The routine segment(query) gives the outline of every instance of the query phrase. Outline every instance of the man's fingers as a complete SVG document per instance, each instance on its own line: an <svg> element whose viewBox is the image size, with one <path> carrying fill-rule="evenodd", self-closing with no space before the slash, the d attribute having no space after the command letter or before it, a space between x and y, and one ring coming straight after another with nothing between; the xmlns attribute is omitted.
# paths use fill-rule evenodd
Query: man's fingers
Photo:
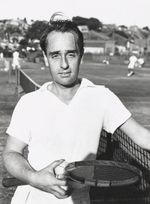
<svg viewBox="0 0 150 204"><path fill-rule="evenodd" d="M58 198L64 198L68 197L67 190L66 190L62 187L59 186L55 186L53 189L53 194Z"/></svg>
<svg viewBox="0 0 150 204"><path fill-rule="evenodd" d="M56 174L56 178L62 180L66 180L67 176L64 174Z"/></svg>
<svg viewBox="0 0 150 204"><path fill-rule="evenodd" d="M67 184L67 180L65 179L57 179L56 177L56 180L55 185L58 186L66 186Z"/></svg>
<svg viewBox="0 0 150 204"><path fill-rule="evenodd" d="M55 173L55 171L54 171L56 167L60 165L60 164L64 162L64 159L59 159L61 160L57 160L53 162L47 166L42 170L47 171L49 171L53 173Z"/></svg>
<svg viewBox="0 0 150 204"><path fill-rule="evenodd" d="M66 160L62 159L59 159L61 160L57 160L51 163L49 166L50 167L54 169Z"/></svg>

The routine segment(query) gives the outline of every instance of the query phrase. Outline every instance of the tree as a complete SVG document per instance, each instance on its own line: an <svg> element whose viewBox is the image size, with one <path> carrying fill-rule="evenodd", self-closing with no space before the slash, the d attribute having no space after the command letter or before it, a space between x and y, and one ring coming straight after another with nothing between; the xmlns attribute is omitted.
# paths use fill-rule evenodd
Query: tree
<svg viewBox="0 0 150 204"><path fill-rule="evenodd" d="M98 19L94 18L86 18L78 16L76 17L74 17L72 18L73 22L74 22L78 25L87 25L90 30L99 30L97 29L102 28L102 24Z"/></svg>
<svg viewBox="0 0 150 204"><path fill-rule="evenodd" d="M21 31L18 26L11 25L7 25L6 29L5 27L5 32L10 34L17 33L21 33Z"/></svg>
<svg viewBox="0 0 150 204"><path fill-rule="evenodd" d="M6 38L7 38L9 42L10 40L10 36L14 33L22 34L20 33L22 33L19 27L14 25L8 24L4 30Z"/></svg>
<svg viewBox="0 0 150 204"><path fill-rule="evenodd" d="M127 30L128 28L128 27L124 25L122 25L118 26L123 30Z"/></svg>
<svg viewBox="0 0 150 204"><path fill-rule="evenodd" d="M25 37L27 39L32 39L30 40L36 39L40 39L41 36L46 27L47 23L46 21L35 21L28 30Z"/></svg>
<svg viewBox="0 0 150 204"><path fill-rule="evenodd" d="M3 39L5 38L6 34L4 28L4 24L2 24L0 28L0 38Z"/></svg>
<svg viewBox="0 0 150 204"><path fill-rule="evenodd" d="M74 22L78 25L87 25L88 18L81 17L79 16L75 16L77 17L73 17L72 20Z"/></svg>
<svg viewBox="0 0 150 204"><path fill-rule="evenodd" d="M150 31L149 27L147 26L146 26L142 28L143 30Z"/></svg>
<svg viewBox="0 0 150 204"><path fill-rule="evenodd" d="M19 43L22 48L26 48L28 45L28 41L26 39L22 39Z"/></svg>
<svg viewBox="0 0 150 204"><path fill-rule="evenodd" d="M99 30L97 29L102 28L102 24L98 19L94 18L89 18L87 22L87 23L89 30Z"/></svg>

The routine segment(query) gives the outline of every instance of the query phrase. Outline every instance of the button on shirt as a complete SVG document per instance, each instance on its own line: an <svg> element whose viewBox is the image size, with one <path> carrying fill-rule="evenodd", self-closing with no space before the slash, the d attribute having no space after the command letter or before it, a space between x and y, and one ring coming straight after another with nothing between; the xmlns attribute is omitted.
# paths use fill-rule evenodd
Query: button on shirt
<svg viewBox="0 0 150 204"><path fill-rule="evenodd" d="M39 170L50 164L55 160L64 159L68 162L91 159L95 159L100 137L101 130L104 129L108 132L112 133L131 116L130 112L127 110L117 96L104 86L94 84L87 79L83 78L80 86L70 103L68 104L63 103L59 98L47 89L48 85L53 82L46 83L38 90L24 95L19 101L13 113L10 125L7 130L8 134L15 137L28 144L29 150L28 160L35 170ZM56 200L56 204L59 203L69 204L74 203L73 199L78 200L79 196L85 200L85 192L79 191L76 195L63 200L59 200L52 195L33 188L29 187L32 192L39 194L42 199L43 195L44 204L50 203L52 200ZM19 187L19 192L24 190L21 189L28 187ZM26 204L31 203L26 201ZM37 203L32 201L32 204Z"/></svg>

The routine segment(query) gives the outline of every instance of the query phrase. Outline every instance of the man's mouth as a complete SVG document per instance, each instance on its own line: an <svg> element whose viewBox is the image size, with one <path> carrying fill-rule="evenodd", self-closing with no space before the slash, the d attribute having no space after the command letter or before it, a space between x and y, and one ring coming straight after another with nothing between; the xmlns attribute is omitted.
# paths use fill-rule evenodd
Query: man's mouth
<svg viewBox="0 0 150 204"><path fill-rule="evenodd" d="M64 77L69 77L71 73L72 72L61 72L60 75L61 77L66 78Z"/></svg>

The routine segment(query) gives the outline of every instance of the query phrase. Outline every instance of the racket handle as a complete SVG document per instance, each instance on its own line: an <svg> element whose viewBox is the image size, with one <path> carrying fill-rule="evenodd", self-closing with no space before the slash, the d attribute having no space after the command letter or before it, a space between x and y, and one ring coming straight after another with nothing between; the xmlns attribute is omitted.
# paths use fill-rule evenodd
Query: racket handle
<svg viewBox="0 0 150 204"><path fill-rule="evenodd" d="M18 186L23 185L27 185L22 181L21 181L18 179L14 177L10 177L12 178L3 178L2 180L2 184L3 186L8 188L9 187Z"/></svg>

